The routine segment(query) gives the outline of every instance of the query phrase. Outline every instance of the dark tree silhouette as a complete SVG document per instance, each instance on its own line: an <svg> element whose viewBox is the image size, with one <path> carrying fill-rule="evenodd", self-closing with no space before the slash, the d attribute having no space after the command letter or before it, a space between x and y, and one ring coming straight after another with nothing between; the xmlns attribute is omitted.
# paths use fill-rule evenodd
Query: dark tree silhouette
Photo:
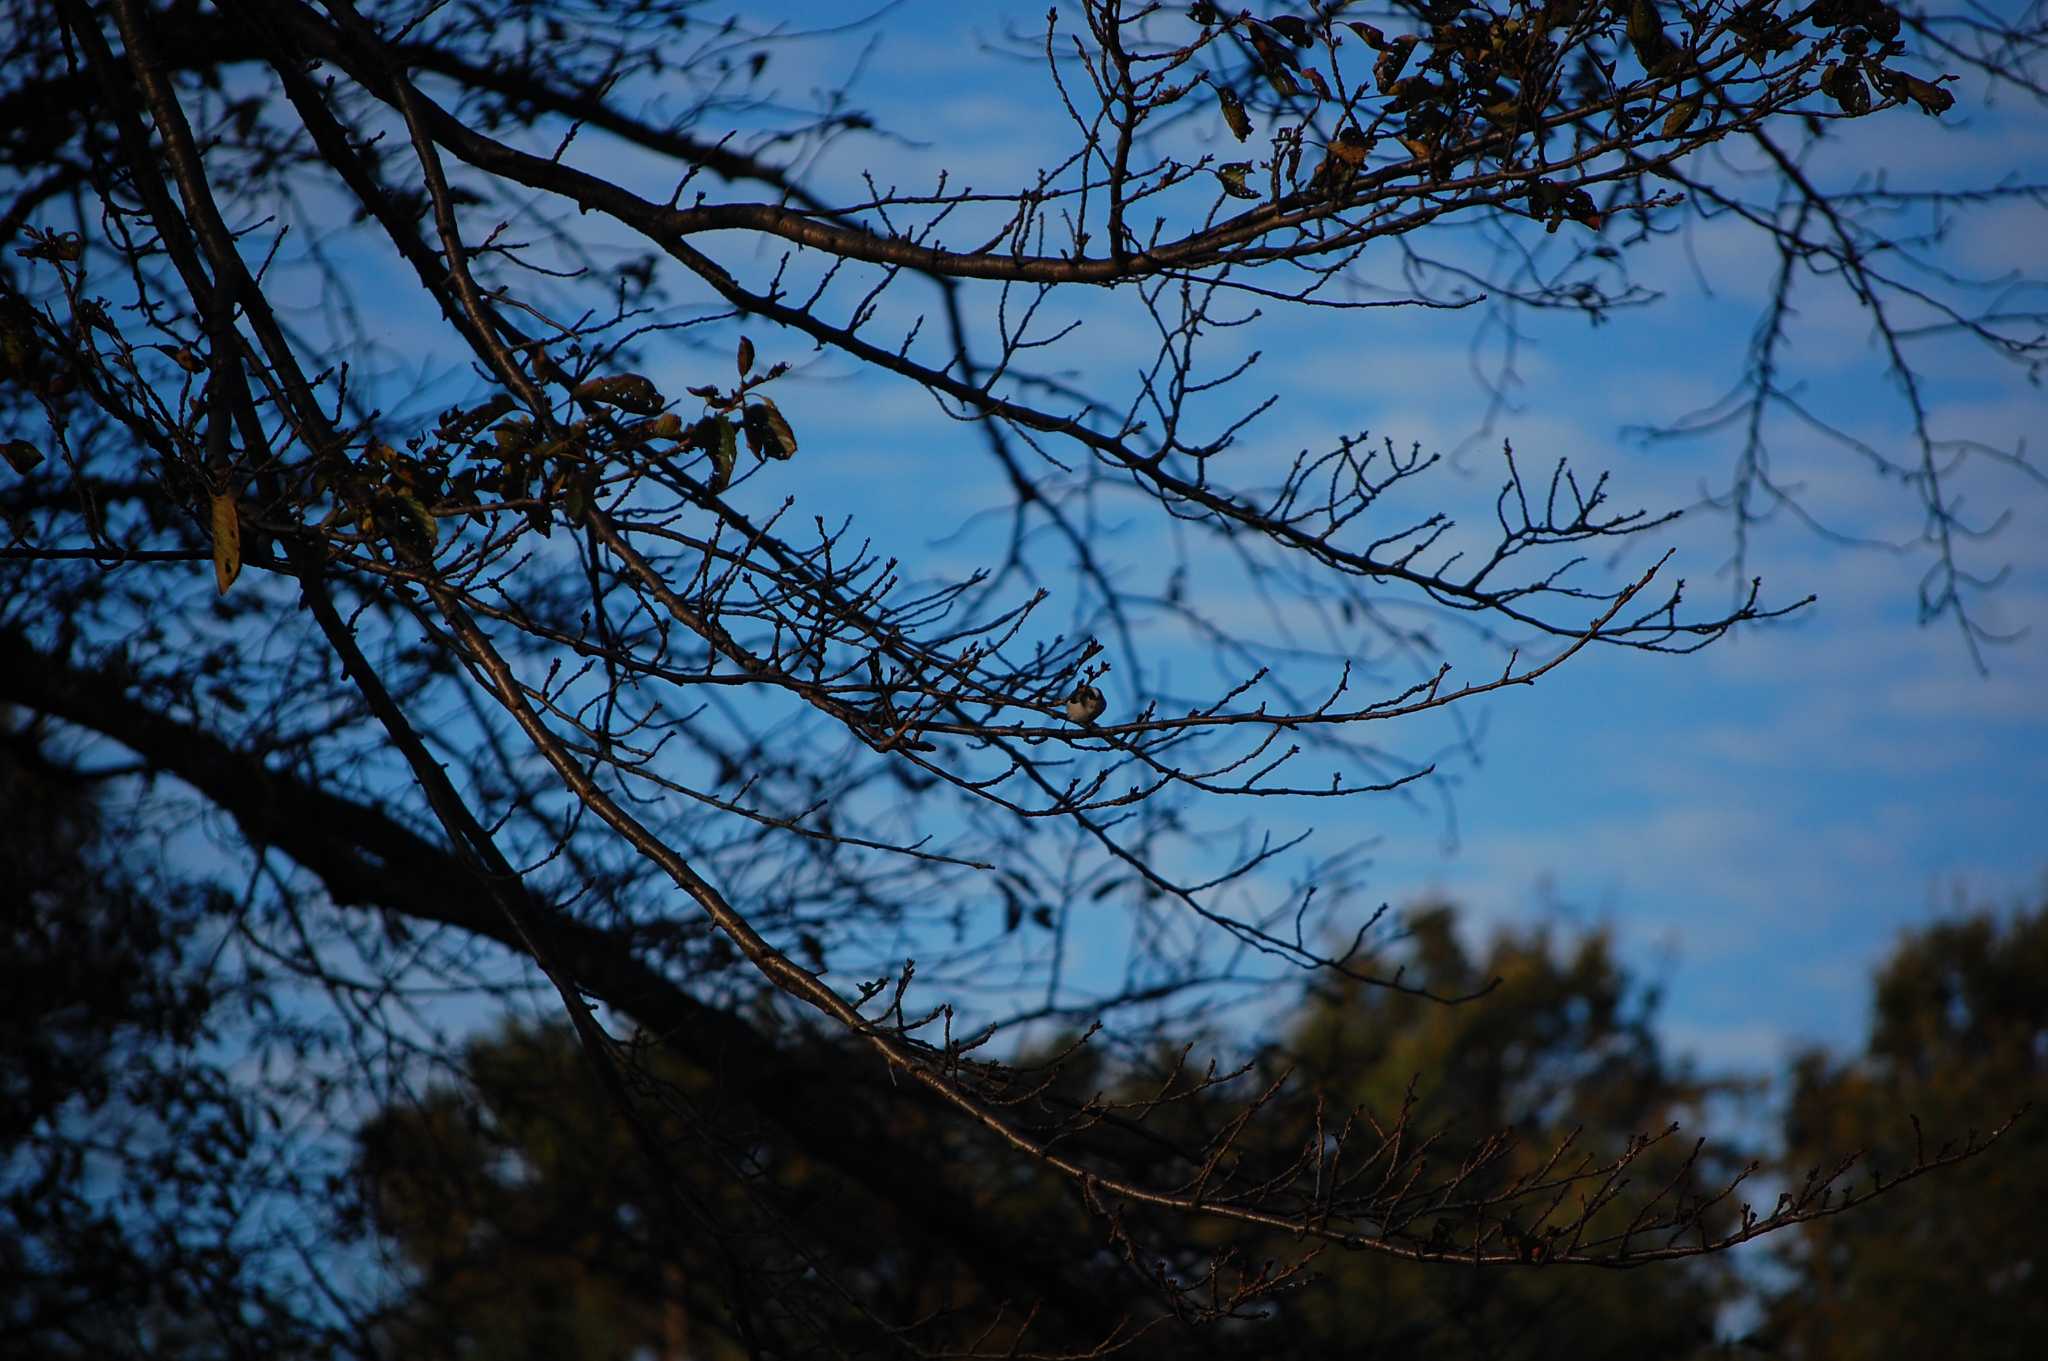
<svg viewBox="0 0 2048 1361"><path fill-rule="evenodd" d="M572 1031L520 1027L471 1042L457 1080L389 1107L365 1127L358 1170L366 1221L410 1263L413 1285L382 1322L394 1354L609 1358L738 1354L737 1346L691 1326L716 1310L717 1245L698 1238L665 1255L647 1230L661 1203L619 1122L589 1092ZM1316 990L1238 1085L1269 1093L1269 1111L1228 1153L1247 1168L1283 1168L1300 1155L1293 1136L1353 1110L1375 1113L1456 1154L1494 1140L1469 1184L1497 1194L1531 1173L1560 1142L1610 1160L1640 1134L1697 1109L1719 1089L1664 1056L1651 1028L1656 999L1616 964L1604 934L1501 933L1478 958L1461 946L1449 907L1416 911L1413 933L1394 955L1422 985L1449 992L1504 981L1485 1002L1457 1008L1351 981ZM1700 1258L1656 1273L1464 1272L1325 1252L1268 1302L1268 1323L1204 1339L1206 1354L1270 1357L1419 1354L1496 1358L1682 1356L1712 1343L1718 1309L1735 1284ZM995 1318L1014 1279L983 1277L956 1227L918 1222L884 1199L847 1194L814 1159L765 1159L740 1179L712 1158L682 1168L694 1198L728 1204L728 1222L749 1222L744 1197L832 1207L832 1213L791 1212L803 1235L763 1257L775 1264L773 1296L798 1290L810 1256L856 1257L863 1243L889 1244L868 1263L862 1299L889 1298L905 1313ZM933 1184L1055 1267L1099 1253L1102 1231L1050 1173L973 1158L952 1127L876 1079L859 1086L829 1077L829 1053L810 1054L804 1086L829 1091L839 1127L872 1131L926 1168ZM1106 1061L1055 1045L1022 1061L1061 1060L1031 1101L1067 1110L1108 1100L1146 1107L1144 1123L1103 1120L1087 1136L1094 1156L1137 1170L1179 1155L1238 1112L1233 1090L1192 1082L1178 1050ZM1286 1260L1290 1237L1199 1230L1169 1257L1106 1273L1097 1309L1110 1318L1149 1292L1148 1274ZM722 1102L718 1075L651 1048L650 1072L683 1102L664 1119L673 1138L692 1125L731 1150L768 1147L744 1104ZM1128 1338L1126 1355L1184 1355L1186 1337L1157 1330ZM1666 1145L1637 1161L1638 1176L1683 1176L1686 1150ZM1171 1241L1157 1215L1133 1206L1117 1222L1129 1239ZM1040 1306L1040 1321L1077 1322L1081 1302L1063 1291ZM1321 1093L1303 1094L1281 1080L1291 1068L1330 1076ZM1710 1175L1727 1176L1743 1157L1723 1150ZM838 1331L857 1337L864 1321L847 1316ZM1020 1316L981 1343L1018 1332ZM1371 1165L1332 1176L1385 1174ZM1188 1036L1221 1047L1228 1035Z"/></svg>
<svg viewBox="0 0 2048 1361"><path fill-rule="evenodd" d="M0 1351L23 1358L83 1358L112 1355L199 1356L272 1350L297 1336L253 1265L218 1246L261 1183L253 1114L226 1061L209 1047L220 1035L216 1015L255 998L255 992L187 965L188 939L226 906L153 862L140 838L108 831L119 815L103 799L106 780L49 759L31 734L9 730L0 746L0 940L0 1251Z"/></svg>
<svg viewBox="0 0 2048 1361"><path fill-rule="evenodd" d="M1882 1178L1922 1160L1959 1130L1996 1128L2023 1112L1997 1158L1957 1171L1934 1197L1917 1187L1901 1194L1880 1219L1844 1221L1841 1235L1803 1235L1783 1254L1792 1279L1771 1303L1762 1335L1785 1355L1811 1359L1944 1352L1981 1355L2024 1354L2048 1324L2038 1276L2042 1268L2038 1226L2048 1203L2048 1151L2042 1107L2048 1052L2048 906L2010 915L1981 911L1908 934L1879 972L1866 1052L1846 1059L1815 1051L1797 1061L1785 1122L1783 1175L1789 1183L1826 1170L1843 1148L1861 1149L1871 1174Z"/></svg>
<svg viewBox="0 0 2048 1361"><path fill-rule="evenodd" d="M1588 564L1669 518L1613 506L1605 479L1508 457L1491 520L1455 524L1440 460L1396 440L1341 434L1288 460L1260 456L1264 398L1238 342L1305 309L1610 307L1644 297L1624 272L1631 247L1704 213L1747 225L1782 268L1735 411L1786 402L1777 346L1795 288L1832 280L1866 309L1911 417L1907 450L1863 451L1921 498L1936 554L1927 603L1978 639L1948 476L1956 458L2002 456L1935 428L1915 381L1917 346L1935 338L2038 364L2039 320L2019 294L1940 274L1934 243L1898 215L2030 200L2026 183L1937 196L1819 173L1843 121L1941 116L1958 73L1980 91L2036 96L2042 27L1876 3L1398 5L1267 14L1085 0L1046 19L1047 117L1072 123L1071 154L1000 185L890 185L840 174L876 130L840 93L794 108L759 83L791 35L682 4L11 1L0 85L0 431L8 464L0 691L67 766L126 772L167 864L212 886L182 956L278 1008L236 1034L236 1071L283 1142L216 1215L175 1220L166 1248L252 1264L252 1295L213 1305L239 1327L284 1299L327 1349L375 1347L309 1207L339 1169L338 1131L453 1063L479 1010L559 1009L662 1205L641 1228L651 1255L717 1244L703 1328L752 1355L948 1348L1066 1356L1110 1349L1142 1330L1240 1326L1324 1251L1503 1270L1640 1267L1697 1256L1841 1210L1843 1187L1819 1182L1766 1214L1739 1208L1741 1171L1694 1159L1652 1180L1658 1131L1614 1149L1562 1143L1502 1172L1498 1144L1423 1159L1409 1123L1247 1094L1213 1128L1133 1161L1097 1131L1238 1088L1199 1064L1163 1092L1047 1106L1019 1047L1048 1026L1102 1025L1067 1062L1179 1045L1197 1019L1298 975L1455 1001L1382 962L1354 846L1314 855L1270 811L1412 788L1432 772L1389 736L1487 693L1543 682L1589 647L1686 652L1799 605L1748 584L1729 608L1697 608L1666 563L1605 578ZM908 449L874 498L806 495L844 432L782 409L817 352L928 397L961 425L946 449ZM837 1085L886 1086L993 1177L1053 1178L1104 1237L1094 1257L1045 1256L935 1177ZM822 1233L827 1206L747 1193L757 1168L794 1158L958 1252L968 1302L889 1292L889 1236ZM623 1034L629 1024L748 1112L748 1142L728 1142ZM937 498L903 531L902 487L983 492L998 532L932 547ZM1126 383L1073 377L1065 355L1111 314L1151 338ZM1731 494L1740 527L1790 491L1772 482L1758 421ZM1289 1244L1274 1265L1155 1266L1242 1234ZM1497 648L1498 671L1452 680L1445 630ZM1079 958L1114 918L1130 943L1115 966ZM1257 1171L1231 1153L1253 1131L1292 1157ZM696 1192L698 1166L721 1166L738 1199ZM1142 572L1104 553L1119 531L1143 544ZM1158 658L1197 655L1222 679L1191 681ZM801 1290L775 1268L802 1248ZM1121 1260L1147 1289L1100 1279Z"/></svg>

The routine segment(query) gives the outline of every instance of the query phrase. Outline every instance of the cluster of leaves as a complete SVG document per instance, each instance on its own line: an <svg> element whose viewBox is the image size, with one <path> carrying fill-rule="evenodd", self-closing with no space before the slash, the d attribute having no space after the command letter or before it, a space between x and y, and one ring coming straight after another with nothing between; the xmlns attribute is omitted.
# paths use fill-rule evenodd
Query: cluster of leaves
<svg viewBox="0 0 2048 1361"><path fill-rule="evenodd" d="M1888 63L1907 50L1900 39L1901 19L1896 9L1882 0L1824 0L1814 6L1808 20L1817 28L1832 32L1838 57L1823 68L1818 87L1844 115L1859 116L1870 111L1874 104L1870 87L1875 86L1880 101L1896 104L1910 102L1930 115L1940 115L1953 106L1954 96L1941 86L1953 77L1933 81Z"/></svg>
<svg viewBox="0 0 2048 1361"><path fill-rule="evenodd" d="M1498 7L1434 0L1412 6L1413 31L1389 33L1373 23L1340 19L1341 5L1307 18L1191 5L1187 17L1203 31L1195 50L1217 43L1241 43L1277 117L1298 125L1275 127L1276 155L1267 163L1276 204L1303 197L1362 202L1407 175L1490 182L1499 204L1525 195L1527 212L1552 229L1567 219L1598 230L1605 218L1585 186L1662 166L1792 104L1816 87L1852 118L1909 101L1936 115L1954 102L1940 84L1898 67L1900 16L1882 0L1834 0L1788 17L1769 0L1683 8L1681 37L1671 37L1658 0L1562 0ZM1241 143L1254 132L1246 90L1221 73L1212 79L1224 127ZM1246 200L1267 197L1247 181L1258 165L1239 160L1215 168L1226 194ZM1403 151L1361 186L1359 176L1389 137ZM1324 153L1304 179L1303 153L1318 128ZM1369 50L1369 67L1346 56L1347 36ZM1633 76L1619 66L1624 54L1633 59Z"/></svg>
<svg viewBox="0 0 2048 1361"><path fill-rule="evenodd" d="M715 496L732 482L740 436L758 461L791 459L797 439L773 399L755 389L788 372L781 362L751 378L752 345L741 341L739 384L728 393L712 386L690 388L707 413L688 426L652 382L636 372L572 379L551 365L544 366L582 416L545 429L504 393L470 408L448 408L433 429L411 435L401 451L373 433L341 431L340 442L268 483L269 494L260 501L189 478L205 511L218 588L223 595L239 574L245 556L310 521L339 552L387 545L412 565L430 562L446 548L461 556L496 557L517 536L503 530L501 516L516 513L530 531L547 538L558 518L580 527L599 501L617 504L651 471L687 470L691 454L708 465L707 489ZM115 369L136 370L136 358L114 331L115 349L77 352L94 380L109 382ZM206 391L187 392L175 434L194 452L201 444ZM34 325L55 326L56 318L32 316L19 298L9 293L1 302L22 316L7 336L32 338ZM479 543L443 540L442 526L461 516L485 529ZM27 473L42 456L24 441L7 453L19 472ZM188 374L205 374L207 363L185 348L173 356ZM84 272L73 255L65 292L83 298ZM10 339L9 350L26 354L17 371L30 374L39 351ZM104 312L105 303L86 298L85 306Z"/></svg>

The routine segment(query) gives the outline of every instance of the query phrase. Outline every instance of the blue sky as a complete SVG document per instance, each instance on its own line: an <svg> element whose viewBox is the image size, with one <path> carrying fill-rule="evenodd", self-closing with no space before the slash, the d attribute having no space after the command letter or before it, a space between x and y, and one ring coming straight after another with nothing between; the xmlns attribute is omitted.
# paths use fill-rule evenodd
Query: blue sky
<svg viewBox="0 0 2048 1361"><path fill-rule="evenodd" d="M1443 764L1456 836L1438 798L1261 808L1281 831L1315 827L1319 850L1370 846L1370 897L1399 907L1442 894L1464 906L1475 929L1549 915L1612 926L1629 961L1666 986L1666 1034L1709 1064L1767 1068L1805 1041L1851 1046L1862 1033L1870 973L1900 932L1963 906L2013 907L2048 894L2048 486L1994 461L1969 460L1950 483L1972 519L2010 516L1997 538L1964 548L1969 567L2008 576L1974 605L1984 623L2019 637L1986 650L1981 674L1951 622L1917 623L1914 591L1929 563L1913 493L1807 428L1783 419L1769 429L1774 471L1835 529L1905 548L1849 550L1784 517L1751 536L1743 576L1763 576L1767 599L1820 598L1791 622L1744 632L1690 658L1590 648L1541 682L1466 707L1484 735L1475 757ZM1527 316L1507 407L1487 426L1488 399L1473 375L1501 358L1481 310L1305 313L1272 306L1259 325L1213 338L1213 358L1262 351L1241 387L1281 399L1231 455L1249 482L1276 476L1296 452L1360 430L1451 455L1429 495L1484 531L1507 438L1530 473L1566 456L1582 476L1610 472L1616 504L1659 511L1696 507L1734 466L1735 432L1675 443L1644 440L1639 429L1713 404L1738 377L1774 261L1725 221L1653 244L1630 258L1658 300L1590 326L1582 316ZM865 196L863 177L912 193L951 183L1009 189L1068 155L1075 141L1044 68L1002 35L1043 33L1044 4L901 2L869 29L778 46L759 87L784 106L808 107L852 77L850 104L901 136L842 137L806 170L827 198ZM951 530L1006 497L971 429L942 414L919 388L816 352L802 338L750 323L762 362L800 365L774 392L804 443L799 460L736 494L856 523L915 571L966 570L988 561L990 544ZM1913 186L2048 178L2048 118L1960 83L1957 108L1939 122L1903 110L1848 126L1814 173L1843 184L1874 173ZM1864 317L1840 291L1805 287L1794 301L1787 381L1810 407L1873 448L1908 458L1907 417ZM2048 414L2041 390L1969 345L1917 342L1929 406L1943 432L2010 449L2036 436ZM1129 291L1083 290L1050 300L1045 324L1082 323L1046 361L1114 398L1153 350ZM1697 508L1594 571L1639 572L1664 551L1703 605L1735 591L1729 521ZM1942 259L1964 275L1993 282L2039 265L2040 206L1994 208L1953 229ZM379 322L395 353L435 353L445 338L398 271ZM724 330L704 348L659 349L648 371L667 392L725 374L733 336ZM1122 571L1156 566L1163 532L1126 499L1128 519L1096 545ZM640 162L587 131L569 158L665 198ZM1150 682L1214 683L1205 659L1164 638L1144 660ZM696 244L759 283L778 257L732 234ZM913 281L886 297L874 335L899 334L934 295ZM1440 721L1374 735L1404 755L1438 752L1458 735ZM1114 974L1129 923L1104 919L1086 937L1104 975ZM1498 669L1499 657L1446 631L1440 637L1467 680ZM1242 151L1199 118L1178 134L1184 155ZM794 29L845 22L844 4L779 6ZM1225 584L1211 606L1226 618L1256 618L1250 593ZM595 214L575 219L588 243L638 250ZM990 316L992 293L969 293L970 314ZM2006 297L2009 306L2043 306L2039 288ZM1396 689L1418 676L1393 667L1378 682Z"/></svg>
<svg viewBox="0 0 2048 1361"><path fill-rule="evenodd" d="M1381 800L1333 816L1328 805L1282 816L1375 844L1372 890L1397 906L1446 893L1483 923L1549 913L1613 925L1630 959L1667 984L1666 1033L1707 1062L1770 1067L1797 1042L1854 1043L1861 1031L1870 971L1899 932L1967 903L2010 907L2048 892L2048 489L1981 460L1958 474L1969 514L2011 513L2002 535L1970 550L1975 567L2011 573L1978 607L1986 622L2022 635L1987 652L1981 675L1951 623L1916 624L1914 594L1925 552L1850 551L1783 521L1751 541L1747 569L1782 599L1817 593L1820 602L1790 624L1748 631L1690 659L1591 650L1536 686L1485 700L1479 761L1454 767L1455 845L1438 807ZM1442 496L1471 510L1491 500L1502 436L1535 468L1565 453L1581 471L1612 471L1618 501L1658 509L1691 506L1733 466L1734 435L1657 445L1630 431L1714 401L1737 376L1771 263L1737 233L1712 227L1655 248L1637 275L1665 296L1593 329L1581 318L1528 319L1513 408L1477 439L1485 398L1471 376L1476 313L1380 312L1275 319L1248 341L1268 352L1252 383L1281 394L1284 414L1253 428L1249 447L1277 460L1358 428L1457 454ZM1043 66L990 54L981 45L1004 31L1042 31L1044 5L904 2L881 23L850 102L919 141L845 140L816 168L821 182L853 186L861 169L908 190L947 170L955 184L1015 185L1069 144ZM944 450L972 437L911 390L827 359L777 392L807 444L803 498L854 514L903 552L941 512L990 504L996 488L931 472L957 463ZM1895 183L2048 173L2048 126L2038 110L1982 109L1965 83L1946 128L1904 111L1853 129L1824 171L1850 176L1880 165ZM1903 450L1906 426L1865 320L1839 296L1803 294L1790 353L1804 397L1875 448ZM1920 527L1913 497L1806 430L1782 423L1773 432L1774 467L1845 531L1910 544ZM1921 348L1934 409L1949 431L2008 448L2037 432L2048 409L2039 391L1964 347ZM1732 541L1726 520L1697 512L1653 536L1615 569L1639 568L1667 547L1696 592L1725 598ZM1948 258L1983 278L2038 261L2039 208L1995 212L1957 233ZM1103 390L1116 391L1134 332L1112 304L1073 303L1089 326L1061 355ZM778 51L766 79L797 103L846 74L856 48L819 42ZM925 538L927 561L973 558L975 544ZM844 6L789 5L793 23L847 16ZM1391 744L1427 751L1442 735L1419 730ZM773 334L756 334L765 359L780 356ZM1118 550L1144 558L1140 533Z"/></svg>

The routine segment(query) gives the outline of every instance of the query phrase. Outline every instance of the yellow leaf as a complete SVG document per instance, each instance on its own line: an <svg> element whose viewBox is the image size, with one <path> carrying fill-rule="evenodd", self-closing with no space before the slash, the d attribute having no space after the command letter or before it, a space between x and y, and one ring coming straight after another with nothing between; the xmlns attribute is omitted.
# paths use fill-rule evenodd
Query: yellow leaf
<svg viewBox="0 0 2048 1361"><path fill-rule="evenodd" d="M213 558L218 592L224 595L239 574L241 564L238 513L235 499L232 494L216 494L211 499L211 526L213 541Z"/></svg>

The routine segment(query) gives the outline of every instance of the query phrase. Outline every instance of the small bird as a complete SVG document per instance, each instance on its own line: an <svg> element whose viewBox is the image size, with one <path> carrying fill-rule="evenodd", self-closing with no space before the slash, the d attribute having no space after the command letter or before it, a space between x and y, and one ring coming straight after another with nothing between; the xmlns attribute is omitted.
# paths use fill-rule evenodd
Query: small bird
<svg viewBox="0 0 2048 1361"><path fill-rule="evenodd" d="M1099 689L1084 682L1079 685L1065 703L1065 713L1070 720L1084 725L1091 724L1105 711L1106 700Z"/></svg>

